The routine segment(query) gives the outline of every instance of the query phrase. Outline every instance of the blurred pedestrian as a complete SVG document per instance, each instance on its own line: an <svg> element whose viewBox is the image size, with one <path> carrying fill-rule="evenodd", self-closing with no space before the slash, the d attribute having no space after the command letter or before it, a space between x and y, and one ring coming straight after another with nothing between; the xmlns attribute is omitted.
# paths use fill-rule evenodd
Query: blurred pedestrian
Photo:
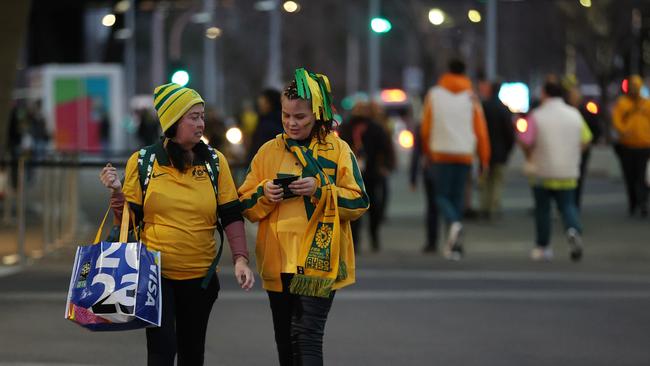
<svg viewBox="0 0 650 366"><path fill-rule="evenodd" d="M205 338L211 310L221 288L215 271L217 255L214 233L220 222L224 229L231 249L235 275L242 289L249 290L254 284L253 274L248 265L248 256L241 207L228 163L222 154L200 141L204 131L204 101L196 91L172 83L157 87L154 92L154 101L159 120L165 137L157 143L133 154L127 162L124 184L118 179L116 169L107 165L100 174L101 182L112 191L111 204L119 220L126 202L140 224L141 239L149 248L161 252L161 266L162 322L160 327L146 329L148 365L174 365L175 356L179 365L203 365ZM148 172L147 179L141 179L141 172Z"/></svg>
<svg viewBox="0 0 650 366"><path fill-rule="evenodd" d="M282 121L285 132L262 146L253 159L246 179L239 191L244 208L244 214L251 222L259 222L256 251L258 269L269 298L279 359L281 366L304 365L323 365L322 345L325 325L336 291L355 282L355 258L349 221L358 219L368 208L368 199L355 157L349 146L332 132L333 118L329 80L324 75L309 73L303 68L295 70L295 77L284 90L282 97ZM276 179L285 177L294 181L280 184Z"/></svg>
<svg viewBox="0 0 650 366"><path fill-rule="evenodd" d="M447 236L445 254L447 258L457 260L463 256L462 234L463 228L462 222L464 202L464 190L467 177L470 172L475 151L478 151L481 165L481 172L487 172L490 156L490 146L486 124L480 103L472 91L472 83L465 75L465 64L459 60L452 60L449 64L449 72L443 74L437 85L430 89L425 98L421 129L422 144L432 165L429 174L433 175L432 179L435 183L436 200L439 211L445 219L447 226Z"/></svg>
<svg viewBox="0 0 650 366"><path fill-rule="evenodd" d="M396 158L394 146L392 142L395 129L395 121L387 115L385 108L378 103L373 101L370 104L370 118L381 126L383 129L390 142L389 144L384 144L382 156L383 156L383 160L382 168L383 174L381 175L382 181L380 186L381 190L381 195L378 199L378 203L380 204L380 220L383 221L386 219L386 214L390 200L390 173L395 170L396 164Z"/></svg>
<svg viewBox="0 0 650 366"><path fill-rule="evenodd" d="M479 92L486 121L491 151L488 171L479 181L481 216L485 218L490 219L501 212L501 199L504 183L506 166L515 140L513 122L511 113L497 96L502 83L483 80L479 82Z"/></svg>
<svg viewBox="0 0 650 366"><path fill-rule="evenodd" d="M160 126L154 115L153 111L147 108L142 108L135 112L139 120L137 135L142 145L147 146L152 145L159 140L161 135Z"/></svg>
<svg viewBox="0 0 650 366"><path fill-rule="evenodd" d="M543 89L541 105L532 111L528 119L527 129L518 137L527 158L527 170L530 179L535 205L536 243L530 254L532 260L552 260L553 252L549 245L551 232L551 200L555 201L562 217L569 245L571 261L579 261L583 255L582 238L582 228L574 197L578 179L581 153L591 140L592 136L588 126L577 109L566 104L562 98L563 90L559 83L546 81Z"/></svg>
<svg viewBox="0 0 650 366"><path fill-rule="evenodd" d="M366 102L358 102L352 109L350 119L339 127L340 136L350 147L356 156L370 202L369 213L369 228L371 249L374 253L381 249L379 229L383 219L387 180L394 161L392 143L391 139L382 126L372 119L371 106ZM356 253L360 253L361 243L361 233L363 218L352 222L352 232Z"/></svg>
<svg viewBox="0 0 650 366"><path fill-rule="evenodd" d="M586 178L588 165L591 155L592 145L598 142L602 134L602 130L597 113L588 110L586 102L582 95L578 81L574 76L569 76L562 82L565 89L565 99L566 103L579 110L581 115L587 124L592 135L592 143L588 144L581 154L580 167L580 174L578 180L575 197L577 209L580 210L581 207L584 184Z"/></svg>
<svg viewBox="0 0 650 366"><path fill-rule="evenodd" d="M422 252L433 254L437 253L438 247L438 209L436 205L435 194L435 183L433 175L428 173L431 168L429 159L422 157L424 153L422 144L420 124L415 127L414 144L411 155L410 169L409 176L411 191L415 191L417 187L418 176L422 174L422 179L425 192L426 202L426 241Z"/></svg>
<svg viewBox="0 0 650 366"><path fill-rule="evenodd" d="M612 113L612 124L619 136L617 151L621 162L628 200L628 212L631 217L638 211L643 218L648 216L648 187L645 182L645 174L650 154L650 101L641 95L641 89L643 85L643 80L639 75L634 75L629 78L628 93L618 98Z"/></svg>
<svg viewBox="0 0 650 366"><path fill-rule="evenodd" d="M205 137L208 141L209 145L223 153L228 157L230 157L225 148L226 136L226 125L214 106L206 108L205 123Z"/></svg>
<svg viewBox="0 0 650 366"><path fill-rule="evenodd" d="M281 109L281 93L273 89L266 89L257 97L257 108L259 119L252 137L251 145L248 154L248 162L250 162L262 145L268 141L273 139L279 134L283 133Z"/></svg>

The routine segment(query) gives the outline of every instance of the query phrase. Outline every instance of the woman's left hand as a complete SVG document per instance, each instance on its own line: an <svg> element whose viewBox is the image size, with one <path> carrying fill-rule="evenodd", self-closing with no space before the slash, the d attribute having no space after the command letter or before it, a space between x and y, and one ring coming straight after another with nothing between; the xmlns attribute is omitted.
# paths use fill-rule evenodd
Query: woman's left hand
<svg viewBox="0 0 650 366"><path fill-rule="evenodd" d="M318 183L315 177L306 177L297 180L289 184L288 186L293 193L297 195L308 196L312 196L316 191Z"/></svg>
<svg viewBox="0 0 650 366"><path fill-rule="evenodd" d="M238 257L236 260L234 269L235 271L235 276L238 282L242 289L249 291L253 286L255 282L254 275L248 265L248 260L244 257Z"/></svg>

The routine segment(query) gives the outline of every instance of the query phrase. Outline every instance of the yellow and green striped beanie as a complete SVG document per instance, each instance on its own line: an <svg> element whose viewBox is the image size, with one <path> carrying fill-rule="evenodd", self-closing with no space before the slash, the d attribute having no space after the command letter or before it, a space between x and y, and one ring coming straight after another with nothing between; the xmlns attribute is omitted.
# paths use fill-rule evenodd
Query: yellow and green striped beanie
<svg viewBox="0 0 650 366"><path fill-rule="evenodd" d="M159 86L154 89L154 106L158 116L162 129L163 133L176 122L193 106L200 103L206 104L201 96L194 90L172 83L163 85Z"/></svg>

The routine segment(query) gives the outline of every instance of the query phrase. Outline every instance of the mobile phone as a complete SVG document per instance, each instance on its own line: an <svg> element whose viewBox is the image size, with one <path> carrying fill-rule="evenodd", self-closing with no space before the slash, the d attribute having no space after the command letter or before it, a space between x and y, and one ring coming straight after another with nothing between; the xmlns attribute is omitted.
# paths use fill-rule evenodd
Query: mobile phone
<svg viewBox="0 0 650 366"><path fill-rule="evenodd" d="M285 176L279 177L273 180L273 184L281 186L283 189L283 199L291 198L296 196L290 189L289 187L288 187L291 182L295 181L300 178L299 177L298 175L293 175L289 176Z"/></svg>

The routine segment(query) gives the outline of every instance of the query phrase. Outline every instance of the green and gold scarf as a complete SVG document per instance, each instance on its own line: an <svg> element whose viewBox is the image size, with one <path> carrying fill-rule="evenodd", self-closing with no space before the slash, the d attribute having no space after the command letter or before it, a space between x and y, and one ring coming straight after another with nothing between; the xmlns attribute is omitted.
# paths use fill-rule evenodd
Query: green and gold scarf
<svg viewBox="0 0 650 366"><path fill-rule="evenodd" d="M303 166L303 177L312 176L320 179L321 197L309 221L299 249L299 264L296 273L291 282L290 293L299 295L323 297L329 297L334 283L347 277L346 265L341 258L340 221L338 210L337 188L328 175L324 172L317 159L318 155L318 141L314 145L311 152L307 147L299 145L296 141L283 134L283 138L287 149L294 154Z"/></svg>

